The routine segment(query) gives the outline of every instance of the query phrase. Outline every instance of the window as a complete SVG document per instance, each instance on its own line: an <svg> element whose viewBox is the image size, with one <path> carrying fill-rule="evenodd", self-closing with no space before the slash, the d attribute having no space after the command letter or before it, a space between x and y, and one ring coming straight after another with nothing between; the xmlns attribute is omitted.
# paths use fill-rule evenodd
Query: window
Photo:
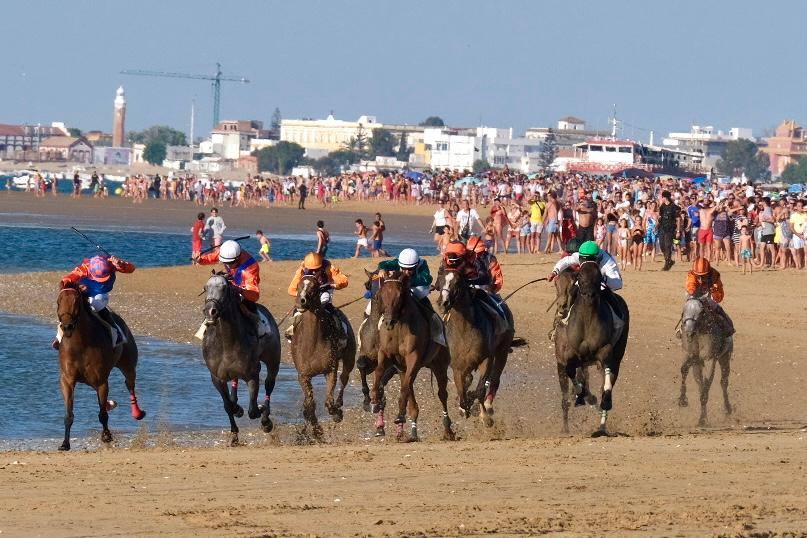
<svg viewBox="0 0 807 538"><path fill-rule="evenodd" d="M617 148L612 146L606 146L605 149L606 152L616 152L617 150Z"/></svg>
<svg viewBox="0 0 807 538"><path fill-rule="evenodd" d="M623 147L619 147L619 152L622 153L631 153L632 149L630 146L621 146Z"/></svg>
<svg viewBox="0 0 807 538"><path fill-rule="evenodd" d="M590 145L589 147L589 151L596 152L602 152L603 150L603 146L597 145Z"/></svg>

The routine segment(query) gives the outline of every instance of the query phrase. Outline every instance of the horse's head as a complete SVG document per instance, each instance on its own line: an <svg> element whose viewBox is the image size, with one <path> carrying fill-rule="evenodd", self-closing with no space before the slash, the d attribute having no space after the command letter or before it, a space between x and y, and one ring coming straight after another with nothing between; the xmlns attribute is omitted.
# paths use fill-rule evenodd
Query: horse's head
<svg viewBox="0 0 807 538"><path fill-rule="evenodd" d="M60 290L57 299L57 317L59 326L65 336L70 336L75 329L77 324L83 307L84 299L82 294L78 287L74 285L69 285Z"/></svg>
<svg viewBox="0 0 807 538"><path fill-rule="evenodd" d="M298 310L306 310L315 311L321 307L320 294L320 286L319 281L315 275L304 275L301 280L299 285L295 304Z"/></svg>
<svg viewBox="0 0 807 538"><path fill-rule="evenodd" d="M705 310L704 300L704 296L692 296L687 299L684 305L682 316L682 331L688 335L694 334L697 329L699 321Z"/></svg>
<svg viewBox="0 0 807 538"><path fill-rule="evenodd" d="M388 330L393 328L398 321L405 307L409 286L409 276L401 271L392 271L388 272L382 271L379 274L381 282L378 294L381 305L381 310L385 325Z"/></svg>
<svg viewBox="0 0 807 538"><path fill-rule="evenodd" d="M445 315L459 300L463 291L467 291L467 286L463 285L464 281L463 277L457 270L451 269L446 269L439 274L435 287L439 294L437 301L441 307Z"/></svg>
<svg viewBox="0 0 807 538"><path fill-rule="evenodd" d="M592 302L599 297L601 292L602 276L597 261L585 261L581 263L577 278L579 296L585 301Z"/></svg>
<svg viewBox="0 0 807 538"><path fill-rule="evenodd" d="M227 278L220 274L215 274L208 279L204 287L205 301L203 312L205 317L205 322L209 324L214 323L218 320L229 304L231 292Z"/></svg>

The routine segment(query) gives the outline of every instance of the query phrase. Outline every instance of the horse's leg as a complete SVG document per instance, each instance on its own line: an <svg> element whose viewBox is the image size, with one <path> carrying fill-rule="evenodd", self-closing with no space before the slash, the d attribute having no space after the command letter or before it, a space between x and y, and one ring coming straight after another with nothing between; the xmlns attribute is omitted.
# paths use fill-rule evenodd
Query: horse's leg
<svg viewBox="0 0 807 538"><path fill-rule="evenodd" d="M99 412L98 417L102 427L101 442L108 443L112 441L112 435L108 427L108 418L109 418L107 406L109 391L108 381L105 381L100 384L96 390L99 406Z"/></svg>
<svg viewBox="0 0 807 538"><path fill-rule="evenodd" d="M336 402L337 411L334 417L334 422L341 422L343 415L342 408L344 404L344 392L349 382L350 378L355 362L355 355L352 353L343 353L342 364L342 370L340 374L340 386Z"/></svg>
<svg viewBox="0 0 807 538"><path fill-rule="evenodd" d="M489 427L493 425L492 413L489 413L485 399L486 392L490 384L490 374L493 367L494 357L488 357L481 363L478 371L479 377L477 383L477 387L473 394L473 399L469 398L470 401L478 400L480 409L479 414L480 420L484 426Z"/></svg>
<svg viewBox="0 0 807 538"><path fill-rule="evenodd" d="M227 413L230 423L231 429L230 446L238 446L239 442L238 437L239 429L235 421L235 409L237 405L232 400L228 388L228 382L225 380L221 380L211 375L211 380L214 386L219 392L222 398L225 412Z"/></svg>
<svg viewBox="0 0 807 538"><path fill-rule="evenodd" d="M568 420L570 404L568 397L570 388L569 383L569 377L566 372L566 365L559 362L557 364L557 370L561 393L561 403L563 423L562 429L563 433L569 433Z"/></svg>
<svg viewBox="0 0 807 538"><path fill-rule="evenodd" d="M261 425L264 432L267 433L271 432L273 428L273 424L270 417L271 411L271 395L274 389L277 375L279 371L280 361L278 356L276 360L270 358L264 361L267 368L267 373L264 385L265 387L265 394L264 401L262 405Z"/></svg>
<svg viewBox="0 0 807 538"><path fill-rule="evenodd" d="M719 359L718 358L721 370L721 386L723 394L724 408L727 415L731 415L733 411L729 398L728 389L730 370L731 352L726 352Z"/></svg>
<svg viewBox="0 0 807 538"><path fill-rule="evenodd" d="M596 359L603 365L603 385L600 404L600 424L598 429L592 436L598 436L607 435L606 425L608 413L612 408L612 390L618 376L619 363L612 360L612 356L613 346L607 345L600 349L596 355Z"/></svg>
<svg viewBox="0 0 807 538"><path fill-rule="evenodd" d="M364 397L362 407L365 412L371 412L370 399L370 389L367 380L368 375L372 371L369 367L369 360L365 360L363 361L360 359L358 366L362 388L362 392Z"/></svg>
<svg viewBox="0 0 807 538"><path fill-rule="evenodd" d="M410 430L409 441L419 441L417 426L417 422L419 415L419 407L415 398L414 390L411 390L407 403L407 411L410 422Z"/></svg>
<svg viewBox="0 0 807 538"><path fill-rule="evenodd" d="M68 380L63 373L60 377L60 384L65 407L64 426L64 439L62 444L60 445L59 450L64 451L70 450L70 433L74 418L73 408L74 404L74 400L75 380Z"/></svg>
<svg viewBox="0 0 807 538"><path fill-rule="evenodd" d="M490 415L494 414L493 402L495 398L499 388L502 374L507 362L509 350L501 350L494 355L494 359L491 371L489 375L489 384L484 404L486 409Z"/></svg>
<svg viewBox="0 0 807 538"><path fill-rule="evenodd" d="M447 356L444 360L440 361L435 360L432 369L438 385L438 397L441 403L443 410L443 425L444 429L443 440L454 440L455 436L452 427L452 422L448 413L448 392L447 388L448 380L448 368L450 360ZM442 352L442 356L446 356L446 352Z"/></svg>
<svg viewBox="0 0 807 538"><path fill-rule="evenodd" d="M316 404L314 396L313 387L311 381L311 377L298 374L298 380L304 393L303 412L304 418L312 427L315 438L319 441L322 436L323 432L316 415Z"/></svg>
<svg viewBox="0 0 807 538"><path fill-rule="evenodd" d="M126 360L122 356L122 358L117 365L118 369L123 373L126 387L130 395L130 400L131 416L137 420L141 420L146 416L146 412L142 410L139 406L135 390L136 378L136 361Z"/></svg>
<svg viewBox="0 0 807 538"><path fill-rule="evenodd" d="M254 374L254 376L247 380L247 384L249 393L249 397L248 416L252 421L262 415L257 402L259 388L259 370Z"/></svg>
<svg viewBox="0 0 807 538"><path fill-rule="evenodd" d="M406 409L410 399L414 400L414 391L413 387L415 378L419 369L417 363L418 359L417 355L417 351L412 351L407 355L405 360L406 368L401 381L401 387L398 404L398 413L395 420L396 428L396 435L398 440L403 440L403 426L406 420ZM416 430L416 422L414 426Z"/></svg>
<svg viewBox="0 0 807 538"><path fill-rule="evenodd" d="M701 397L701 412L698 425L703 427L706 423L706 407L703 401L704 388L703 365L700 359L696 359L692 365L692 372L698 386Z"/></svg>
<svg viewBox="0 0 807 538"><path fill-rule="evenodd" d="M683 363L681 367L681 383L679 400L678 405L681 407L688 407L688 400L686 394L686 380L689 370L692 365L692 363L689 356L686 356Z"/></svg>
<svg viewBox="0 0 807 538"><path fill-rule="evenodd" d="M331 369L325 374L326 380L326 398L324 404L329 415L333 416L336 411L336 407L334 404L334 392L338 375L338 363L335 363L332 369Z"/></svg>
<svg viewBox="0 0 807 538"><path fill-rule="evenodd" d="M470 416L470 402L467 402L466 387L466 373L457 365L453 370L455 386L459 403L459 408L464 417L467 418Z"/></svg>
<svg viewBox="0 0 807 538"><path fill-rule="evenodd" d="M379 353L378 359L374 373L374 377L373 386L371 392L371 396L372 412L376 414L375 424L377 437L385 435L384 407L383 403L384 395L384 385L381 378L385 375L386 357Z"/></svg>
<svg viewBox="0 0 807 538"><path fill-rule="evenodd" d="M711 365L708 376L704 380L701 390L700 401L701 399L701 421L698 425L704 426L706 422L708 399L711 386L715 375L717 363L717 359L711 359Z"/></svg>
<svg viewBox="0 0 807 538"><path fill-rule="evenodd" d="M229 398L233 405L234 412L234 416L238 418L242 417L244 413L243 409L238 403L238 391L239 379L234 379L230 381L229 390Z"/></svg>

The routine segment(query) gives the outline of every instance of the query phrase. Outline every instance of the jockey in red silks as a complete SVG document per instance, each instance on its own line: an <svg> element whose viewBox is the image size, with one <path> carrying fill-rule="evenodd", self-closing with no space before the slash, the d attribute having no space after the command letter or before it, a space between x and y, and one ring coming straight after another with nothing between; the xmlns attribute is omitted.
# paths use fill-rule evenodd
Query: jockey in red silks
<svg viewBox="0 0 807 538"><path fill-rule="evenodd" d="M260 267L256 260L235 241L227 240L220 247L210 252L197 257L196 261L202 265L210 265L221 261L232 283L238 288L244 304L251 312L256 313L256 304L260 296Z"/></svg>
<svg viewBox="0 0 807 538"><path fill-rule="evenodd" d="M112 346L124 343L126 338L123 333L113 320L107 307L109 302L109 295L113 289L117 272L126 273L132 273L135 269L134 264L113 256L99 256L83 260L82 264L63 277L60 282L60 289L77 284L85 294L90 307L110 328L115 328L118 336ZM56 338L52 344L53 349L58 349L62 334L59 328Z"/></svg>

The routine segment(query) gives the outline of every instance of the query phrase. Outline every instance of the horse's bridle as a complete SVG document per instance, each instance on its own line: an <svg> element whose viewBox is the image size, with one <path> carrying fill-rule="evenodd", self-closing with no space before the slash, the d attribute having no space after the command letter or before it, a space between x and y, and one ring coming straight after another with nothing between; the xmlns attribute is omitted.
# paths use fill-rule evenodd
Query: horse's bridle
<svg viewBox="0 0 807 538"><path fill-rule="evenodd" d="M66 334L68 334L74 330L76 325L77 325L79 314L57 314L59 328ZM68 291L75 293L81 298L81 293L76 288L62 288L57 296L57 306L62 293ZM69 316L70 320L67 322L62 321L62 316Z"/></svg>
<svg viewBox="0 0 807 538"><path fill-rule="evenodd" d="M307 310L316 313L323 308L321 302L313 302L313 304L303 303L301 301L300 306L303 310ZM312 282L315 290L317 290L321 287L317 278L315 275L304 275L301 279L301 284L304 282ZM302 292L302 287L298 289Z"/></svg>
<svg viewBox="0 0 807 538"><path fill-rule="evenodd" d="M402 278L400 277L395 278L391 277L383 277L382 280L381 285L379 288L379 293L381 292L381 288L383 288L383 285L389 282L397 285L399 289L399 293L403 295L403 289L404 283ZM391 327L397 322L403 311L406 302L402 298L397 312L391 312L390 319L386 321L388 321Z"/></svg>
<svg viewBox="0 0 807 538"><path fill-rule="evenodd" d="M456 291L452 294L450 290L445 289L445 276L448 272L454 275L459 279L463 277L458 269L450 268L445 268L443 276L443 281L444 287L440 291L442 294L442 291L446 291L448 295L446 300L442 302L442 295L440 295L441 301L441 305L445 308L446 312L453 308L455 301L453 296L456 292Z"/></svg>

